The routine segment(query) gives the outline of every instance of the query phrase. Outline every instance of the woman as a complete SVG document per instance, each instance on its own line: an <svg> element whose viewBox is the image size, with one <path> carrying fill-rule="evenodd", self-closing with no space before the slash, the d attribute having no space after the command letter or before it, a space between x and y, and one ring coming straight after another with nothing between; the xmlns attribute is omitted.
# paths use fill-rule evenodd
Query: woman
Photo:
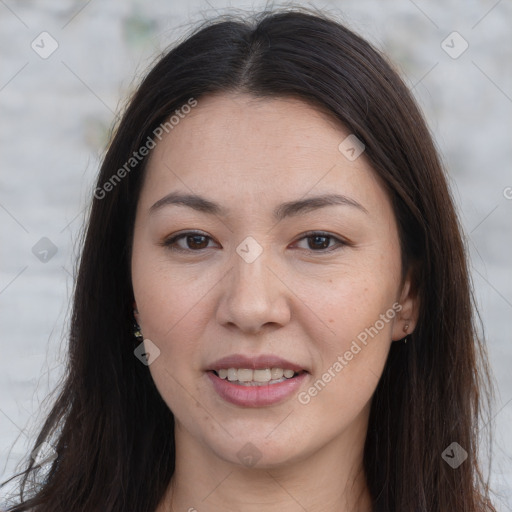
<svg viewBox="0 0 512 512"><path fill-rule="evenodd" d="M38 438L22 484L21 503L9 510L60 511L292 511L477 512L494 510L477 461L477 421L488 373L484 349L475 332L467 265L458 221L438 156L422 116L403 82L371 45L335 21L317 13L296 9L259 15L254 23L232 19L209 22L160 59L134 94L106 154L96 186L76 284L70 335L69 371L61 393Z"/></svg>

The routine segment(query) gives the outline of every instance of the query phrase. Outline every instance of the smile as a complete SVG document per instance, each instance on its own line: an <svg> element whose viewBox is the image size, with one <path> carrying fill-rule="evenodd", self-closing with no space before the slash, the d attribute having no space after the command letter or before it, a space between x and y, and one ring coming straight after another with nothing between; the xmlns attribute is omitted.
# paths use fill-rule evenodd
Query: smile
<svg viewBox="0 0 512 512"><path fill-rule="evenodd" d="M228 368L226 377L222 378L219 375L220 371L210 371L206 372L213 389L221 399L237 406L253 408L269 406L279 404L296 395L309 374L305 370L297 373L290 370L286 373L291 377L284 376L285 370L278 368L255 370ZM262 382L253 379L271 376L274 369L274 375L279 375L282 371L282 377ZM232 378L237 380L229 380L230 370ZM239 380L240 377L249 380ZM249 372L255 372L250 376Z"/></svg>

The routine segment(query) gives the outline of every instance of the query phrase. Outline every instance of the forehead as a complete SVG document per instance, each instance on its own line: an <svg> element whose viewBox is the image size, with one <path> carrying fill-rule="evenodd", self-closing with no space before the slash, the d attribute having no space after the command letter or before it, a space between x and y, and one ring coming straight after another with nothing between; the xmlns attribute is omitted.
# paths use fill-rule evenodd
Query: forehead
<svg viewBox="0 0 512 512"><path fill-rule="evenodd" d="M224 94L207 96L198 100L198 105L182 118L163 139L154 152L152 159L175 153L179 150L187 149L179 156L182 162L190 158L228 160L241 158L255 162L267 163L272 160L284 157L288 160L298 163L306 156L318 156L322 153L333 153L337 148L341 135L349 135L342 125L309 104L294 98L258 98L245 94ZM274 150L269 152L262 149Z"/></svg>
<svg viewBox="0 0 512 512"><path fill-rule="evenodd" d="M152 151L147 167L142 201L155 200L174 189L213 195L220 201L235 200L240 197L258 199L261 204L273 197L276 201L303 196L308 193L327 193L335 191L356 196L359 202L385 200L383 188L363 155L353 161L348 160L337 147L350 133L343 125L310 104L294 98L258 98L245 94L207 95L167 133Z"/></svg>

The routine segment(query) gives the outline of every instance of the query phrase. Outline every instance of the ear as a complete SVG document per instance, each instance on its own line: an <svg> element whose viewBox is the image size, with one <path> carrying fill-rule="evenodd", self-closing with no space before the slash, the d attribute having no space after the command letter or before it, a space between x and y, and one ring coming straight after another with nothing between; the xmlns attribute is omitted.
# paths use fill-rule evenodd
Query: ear
<svg viewBox="0 0 512 512"><path fill-rule="evenodd" d="M139 315L139 314L136 302L135 300L133 303L133 310L135 319L137 319L138 321Z"/></svg>
<svg viewBox="0 0 512 512"><path fill-rule="evenodd" d="M416 288L413 284L413 271L410 269L401 290L399 302L401 308L394 323L392 333L392 340L395 341L401 340L414 331L418 320L420 302Z"/></svg>

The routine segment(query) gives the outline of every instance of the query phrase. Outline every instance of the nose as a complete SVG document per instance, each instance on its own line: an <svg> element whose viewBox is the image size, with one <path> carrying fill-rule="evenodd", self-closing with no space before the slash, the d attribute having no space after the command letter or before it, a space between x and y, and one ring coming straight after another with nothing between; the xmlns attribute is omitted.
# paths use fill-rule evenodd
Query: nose
<svg viewBox="0 0 512 512"><path fill-rule="evenodd" d="M278 270L267 255L271 252L267 249L254 261L249 263L235 253L233 260L233 267L224 280L224 286L217 311L217 321L226 327L235 327L244 332L254 334L266 329L282 327L288 323L291 317L290 300L293 295L280 275Z"/></svg>

